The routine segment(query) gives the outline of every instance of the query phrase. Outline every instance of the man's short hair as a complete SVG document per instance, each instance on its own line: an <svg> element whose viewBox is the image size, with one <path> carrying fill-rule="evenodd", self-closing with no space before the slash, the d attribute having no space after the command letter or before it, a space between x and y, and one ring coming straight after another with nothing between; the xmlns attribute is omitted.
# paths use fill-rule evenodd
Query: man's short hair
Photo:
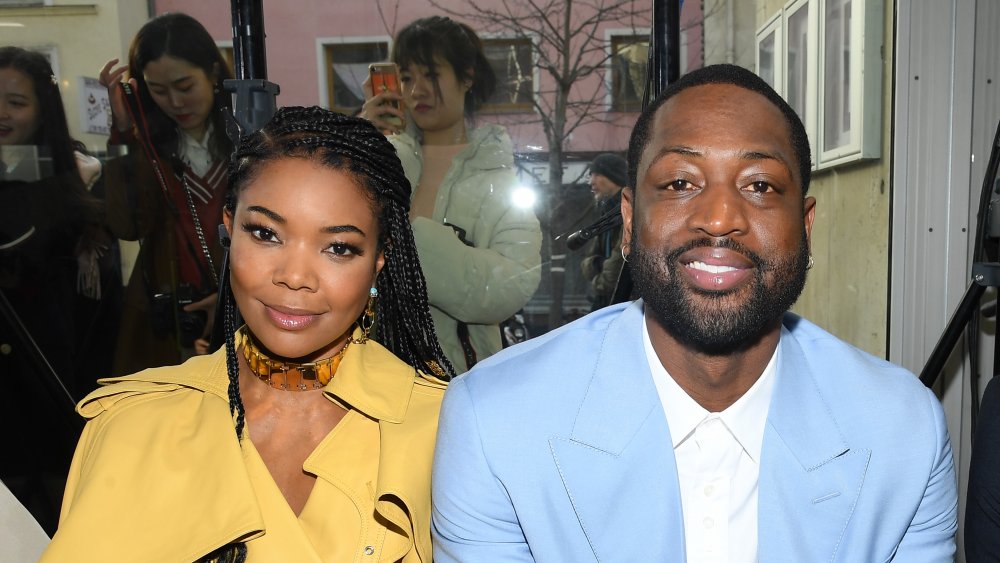
<svg viewBox="0 0 1000 563"><path fill-rule="evenodd" d="M637 189L638 166L642 155L649 141L655 113L668 100L677 94L691 87L710 84L731 84L763 95L781 111L789 128L791 144L797 160L801 179L803 196L807 193L810 181L811 169L811 151L807 134L800 118L787 102L766 82L756 74L742 67L729 64L718 64L704 67L690 72L671 84L643 110L636 123L632 132L627 156L630 186Z"/></svg>

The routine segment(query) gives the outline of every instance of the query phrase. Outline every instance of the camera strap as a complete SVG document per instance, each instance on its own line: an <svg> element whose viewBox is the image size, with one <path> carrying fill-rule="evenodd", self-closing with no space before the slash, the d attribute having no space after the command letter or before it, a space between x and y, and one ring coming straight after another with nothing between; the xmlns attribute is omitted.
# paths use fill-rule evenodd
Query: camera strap
<svg viewBox="0 0 1000 563"><path fill-rule="evenodd" d="M207 261L209 274L215 286L219 287L219 282L210 251L199 216L192 197L192 190L188 182L186 171L180 174L183 190L188 208L191 215L196 234L203 253Z"/></svg>
<svg viewBox="0 0 1000 563"><path fill-rule="evenodd" d="M126 108L137 130L137 140L150 163L162 192L167 206L177 216L178 212L171 201L167 176L163 169L162 163L159 155L152 140L144 109L128 83L120 83L125 94ZM179 175L187 205L202 252L207 261L209 276L212 280L214 285L218 288L218 278L200 219L192 197L192 190L186 178L186 171L182 168ZM205 274L205 269L198 259L194 260L204 280ZM195 253L189 242L189 249L193 256Z"/></svg>

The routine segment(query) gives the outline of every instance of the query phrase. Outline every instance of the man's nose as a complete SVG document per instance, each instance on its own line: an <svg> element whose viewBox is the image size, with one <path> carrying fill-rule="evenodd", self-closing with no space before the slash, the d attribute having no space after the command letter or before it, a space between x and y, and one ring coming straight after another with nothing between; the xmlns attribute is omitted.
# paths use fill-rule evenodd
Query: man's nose
<svg viewBox="0 0 1000 563"><path fill-rule="evenodd" d="M748 232L748 226L746 211L747 201L735 186L715 184L707 186L696 197L694 202L695 208L690 215L690 227L694 230L699 230L711 237L721 237Z"/></svg>

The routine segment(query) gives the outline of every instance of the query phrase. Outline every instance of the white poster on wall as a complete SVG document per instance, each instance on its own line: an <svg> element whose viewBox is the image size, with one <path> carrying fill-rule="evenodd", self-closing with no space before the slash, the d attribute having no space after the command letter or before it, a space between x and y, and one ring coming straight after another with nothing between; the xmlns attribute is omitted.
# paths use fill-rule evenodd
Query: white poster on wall
<svg viewBox="0 0 1000 563"><path fill-rule="evenodd" d="M81 129L86 133L110 135L110 106L107 89L100 84L98 79L89 77L79 77L77 90L78 96L78 103L80 112Z"/></svg>

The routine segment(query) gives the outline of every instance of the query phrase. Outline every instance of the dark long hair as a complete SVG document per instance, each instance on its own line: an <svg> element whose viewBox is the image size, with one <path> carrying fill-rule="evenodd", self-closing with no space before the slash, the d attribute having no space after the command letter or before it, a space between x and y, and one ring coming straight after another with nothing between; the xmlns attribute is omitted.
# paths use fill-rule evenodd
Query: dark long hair
<svg viewBox="0 0 1000 563"><path fill-rule="evenodd" d="M403 68L415 63L432 69L435 65L434 59L436 54L448 61L459 81L472 80L472 86L466 94L465 111L469 117L493 94L496 86L496 76L484 52L482 41L471 27L442 16L433 16L415 20L400 30L393 43L391 60ZM441 98L440 87L435 79L434 87L437 98Z"/></svg>
<svg viewBox="0 0 1000 563"><path fill-rule="evenodd" d="M220 160L228 158L233 146L226 134L224 113L230 110L230 95L223 90L223 80L233 77L229 67L208 31L197 20L183 13L166 13L152 19L142 26L132 41L129 52L129 76L137 81L140 102L145 110L153 143L163 156L175 153L178 147L178 133L176 123L159 108L150 95L143 72L147 64L164 56L169 56L186 62L202 70L210 80L214 80L215 93L212 110L208 118L214 128L209 144L213 157Z"/></svg>
<svg viewBox="0 0 1000 563"><path fill-rule="evenodd" d="M12 46L0 47L0 68L12 68L25 74L31 79L35 95L38 101L41 123L31 143L37 146L51 157L55 174L59 175L77 171L74 149L83 151L83 146L70 136L65 113L56 77L48 60L40 53Z"/></svg>
<svg viewBox="0 0 1000 563"><path fill-rule="evenodd" d="M233 213L241 191L251 182L267 163L289 158L301 158L347 173L355 179L366 195L378 216L379 234L378 244L385 256L385 264L377 278L376 323L370 337L407 363L444 380L454 377L454 369L442 350L435 334L422 273L408 216L411 189L394 149L384 136L367 120L342 115L320 108L285 107L279 110L266 127L242 140L232 158L229 171L230 191L226 206ZM237 308L229 290L223 306L230 407L236 419L237 438L242 436L245 418L238 380L239 371L235 339L238 322ZM245 556L245 544L225 546L225 551L211 556L237 561Z"/></svg>

